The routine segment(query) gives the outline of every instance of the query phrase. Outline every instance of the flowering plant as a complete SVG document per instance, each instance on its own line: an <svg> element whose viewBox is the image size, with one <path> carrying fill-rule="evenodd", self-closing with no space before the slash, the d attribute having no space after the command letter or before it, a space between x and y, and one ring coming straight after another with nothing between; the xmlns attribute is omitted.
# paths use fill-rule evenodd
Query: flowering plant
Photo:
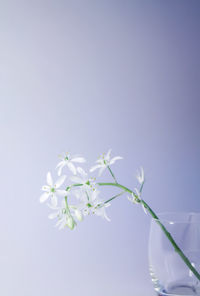
<svg viewBox="0 0 200 296"><path fill-rule="evenodd" d="M61 159L56 168L59 179L54 183L50 172L47 173L46 182L48 183L42 187L43 194L40 197L40 202L43 203L49 201L47 204L52 211L49 215L49 219L57 219L56 225L59 229L63 229L67 227L72 230L76 227L78 222L83 221L84 217L93 214L100 216L108 221L110 221L105 209L110 206L112 200L124 194L128 194L127 199L134 204L140 204L143 208L146 214L149 213L155 220L160 227L175 250L198 280L200 280L200 275L186 256L176 243L172 236L149 205L142 199L142 192L145 180L144 171L142 167L139 170L136 176L139 185L132 190L123 185L118 182L111 168L111 167L117 160L121 160L122 156L118 156L111 158L111 148L107 153L102 154L94 166L90 169L88 174L82 167L74 165L76 164L80 165L86 162L85 158L78 156L71 156L68 152L60 156ZM116 187L121 190L118 194L106 200L101 198L99 188L103 186L111 186ZM95 178L89 175L98 169L98 176L100 176L107 168L114 182L97 182ZM72 175L67 178L66 175L61 174L65 166ZM67 186L63 189L60 188L68 178Z"/></svg>

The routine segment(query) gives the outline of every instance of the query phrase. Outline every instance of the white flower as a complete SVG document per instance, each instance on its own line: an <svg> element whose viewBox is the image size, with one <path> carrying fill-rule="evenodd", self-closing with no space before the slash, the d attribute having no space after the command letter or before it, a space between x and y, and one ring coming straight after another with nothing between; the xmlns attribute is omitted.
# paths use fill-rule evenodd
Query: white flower
<svg viewBox="0 0 200 296"><path fill-rule="evenodd" d="M50 196L52 204L55 206L57 205L57 195L64 196L66 195L66 191L64 190L60 190L58 189L64 182L66 178L64 175L59 178L55 183L54 185L52 178L50 171L49 173L48 171L47 176L47 185L44 185L42 188L42 189L44 192L40 197L40 201L41 203L45 202Z"/></svg>
<svg viewBox="0 0 200 296"><path fill-rule="evenodd" d="M89 178L88 174L80 167L78 167L77 170L78 175L74 176L73 176L70 178L72 182L79 184L81 184L83 185L79 188L82 190L95 190L96 185L95 183L95 179L93 178Z"/></svg>
<svg viewBox="0 0 200 296"><path fill-rule="evenodd" d="M116 160L124 159L123 158L119 156L113 157L115 158L110 159L111 149L106 153L108 154L102 154L98 160L96 161L97 165L93 166L90 170L90 172L92 172L96 170L97 169L99 169L99 177L105 169L109 166L115 163Z"/></svg>
<svg viewBox="0 0 200 296"><path fill-rule="evenodd" d="M143 184L144 182L144 171L143 167L140 167L140 169L137 173L136 177L139 183L139 184Z"/></svg>
<svg viewBox="0 0 200 296"><path fill-rule="evenodd" d="M74 164L75 163L84 163L86 160L82 157L71 156L69 153L65 153L63 157L62 155L61 158L63 160L61 160L56 167L57 170L58 168L58 176L60 176L62 172L62 170L66 165L70 171L75 175L76 173L76 168Z"/></svg>
<svg viewBox="0 0 200 296"><path fill-rule="evenodd" d="M66 227L66 226L70 228L71 230L75 227L76 223L71 214L69 210L66 206L65 200L63 199L60 207L55 206L52 204L48 204L48 205L51 209L56 211L48 215L49 219L59 218L55 226L59 228L59 230L60 230Z"/></svg>
<svg viewBox="0 0 200 296"><path fill-rule="evenodd" d="M109 202L105 204L103 200L98 197L99 193L99 191L95 190L93 191L92 191L90 195L86 195L84 196L84 200L78 206L79 210L83 213L84 216L88 215L91 213L106 219L108 221L110 221L106 213L105 208L110 206Z"/></svg>
<svg viewBox="0 0 200 296"><path fill-rule="evenodd" d="M110 206L110 204L109 203L103 204L105 203L99 203L99 201L95 207L94 206L93 213L96 214L98 216L99 216L105 219L110 222L110 218L107 216L105 208Z"/></svg>

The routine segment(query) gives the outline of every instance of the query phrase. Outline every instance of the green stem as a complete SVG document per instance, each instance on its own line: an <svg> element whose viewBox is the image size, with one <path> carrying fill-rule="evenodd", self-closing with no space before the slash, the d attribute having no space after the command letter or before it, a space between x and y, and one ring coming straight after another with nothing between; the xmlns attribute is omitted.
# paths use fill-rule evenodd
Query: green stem
<svg viewBox="0 0 200 296"><path fill-rule="evenodd" d="M116 183L118 183L114 174L110 168L110 166L107 166L107 167L115 182Z"/></svg>
<svg viewBox="0 0 200 296"><path fill-rule="evenodd" d="M161 222L158 217L155 213L151 208L144 200L140 199L140 203L144 206L152 217L161 228L166 236L169 240L174 248L174 249L182 259L199 281L200 279L200 275L194 267L190 262L188 258L185 255L180 248L176 243L172 236ZM117 183L96 183L100 186L114 186L122 189L127 192L133 194L136 198L137 196L133 191L122 185ZM113 199L117 197L119 195L116 195L116 196L111 199ZM105 203L108 202L107 200Z"/></svg>
<svg viewBox="0 0 200 296"><path fill-rule="evenodd" d="M102 186L114 186L122 189L126 192L128 192L132 194L136 197L138 196L133 192L133 191L122 185L118 183L103 183L99 182L101 183L97 183L97 185Z"/></svg>
<svg viewBox="0 0 200 296"><path fill-rule="evenodd" d="M104 204L105 204L120 196L124 194L125 192L126 191L122 191L122 192L105 201Z"/></svg>
<svg viewBox="0 0 200 296"><path fill-rule="evenodd" d="M66 209L67 213L70 213L70 211L67 200L67 196L65 196L65 201Z"/></svg>
<svg viewBox="0 0 200 296"><path fill-rule="evenodd" d="M157 223L161 228L173 246L175 251L176 251L186 264L193 273L197 278L199 281L200 279L200 275L190 262L188 258L185 255L180 248L176 243L171 235L167 230L163 224L162 224L157 216L144 200L141 200L141 202L155 220Z"/></svg>

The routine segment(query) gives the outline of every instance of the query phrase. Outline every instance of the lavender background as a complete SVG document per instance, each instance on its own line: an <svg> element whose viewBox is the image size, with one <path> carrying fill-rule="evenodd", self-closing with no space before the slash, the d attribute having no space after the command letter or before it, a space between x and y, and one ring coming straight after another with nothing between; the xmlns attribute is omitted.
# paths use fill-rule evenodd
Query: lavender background
<svg viewBox="0 0 200 296"><path fill-rule="evenodd" d="M123 155L125 160L117 162L113 168L121 183L132 188L136 185L135 173L138 166L144 165L147 180L143 197L157 212L168 211L200 211L199 194L200 141L199 134L200 48L199 35L200 21L199 17L200 7L199 1L191 0L158 1L144 0L132 1L50 0L18 1L0 0L0 101L1 167L0 264L1 294L5 296L80 295L89 296L154 295L148 271L147 245L150 219L139 206L132 206L125 197L114 201L108 213L113 222L107 222L97 217L88 217L73 233L69 230L59 232L47 218L49 210L38 202L41 187L45 182L47 170L54 172L58 154L64 150L83 154L88 160L89 167L101 153L113 147L113 155ZM105 175L103 179L107 180L110 175Z"/></svg>

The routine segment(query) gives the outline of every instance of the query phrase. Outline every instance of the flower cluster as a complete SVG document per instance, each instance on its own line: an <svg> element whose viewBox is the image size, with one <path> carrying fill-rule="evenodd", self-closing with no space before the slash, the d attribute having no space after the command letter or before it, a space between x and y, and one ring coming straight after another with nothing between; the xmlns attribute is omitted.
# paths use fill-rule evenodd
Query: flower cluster
<svg viewBox="0 0 200 296"><path fill-rule="evenodd" d="M67 227L74 229L78 222L83 220L85 216L93 214L100 216L108 221L110 221L106 213L106 208L110 206L110 201L116 197L126 192L125 187L119 184L118 183L110 167L112 165L118 160L122 159L122 157L118 156L111 158L111 149L106 154L102 154L96 162L96 166L91 167L88 174L80 165L86 162L85 158L78 156L71 156L68 152L60 156L61 160L56 167L58 178L58 180L54 183L50 172L47 173L46 181L47 185L42 186L43 193L40 197L40 203L47 202L48 207L53 211L48 215L49 219L57 219L56 226L60 229ZM107 200L104 199L100 196L99 185L111 185L124 189L121 193ZM139 203L142 189L144 182L144 172L142 168L137 177L139 183L141 187L135 190L128 199L132 202ZM97 183L95 178L89 174L97 170L99 177L105 169L108 169L114 180L114 183ZM70 172L69 177L63 174L63 169L67 169L65 173ZM60 188L65 184L65 190Z"/></svg>
<svg viewBox="0 0 200 296"><path fill-rule="evenodd" d="M110 221L106 213L106 208L110 206L110 202L116 198L128 192L128 200L134 204L140 204L146 214L149 213L152 217L152 218L157 220L159 225L177 253L189 268L190 274L194 274L199 281L200 279L200 275L193 265L177 245L173 238L169 233L156 214L146 202L141 197L143 187L145 180L143 167L142 169L141 167L136 176L139 185L133 190L130 189L123 185L119 184L113 172L110 167L112 165L118 160L122 159L122 157L118 156L111 158L111 150L109 150L107 154L102 154L96 162L95 166L91 167L88 174L82 167L78 166L86 162L84 158L79 156L71 156L68 152L60 157L61 159L56 168L58 176L58 180L54 183L50 172L47 173L46 181L47 185L42 186L43 193L40 197L40 202L43 203L48 201L47 205L53 211L48 215L49 219L57 219L56 226L60 229L67 227L71 229L74 229L78 222L83 220L86 215L94 214ZM106 200L105 200L100 197L99 186L112 186L121 190L118 194ZM97 183L95 178L89 175L98 169L99 171L98 175L100 176L106 168L113 178L114 182L102 183ZM68 177L62 173L65 166L72 175ZM65 189L60 189L66 181ZM72 202L75 198L75 203Z"/></svg>

